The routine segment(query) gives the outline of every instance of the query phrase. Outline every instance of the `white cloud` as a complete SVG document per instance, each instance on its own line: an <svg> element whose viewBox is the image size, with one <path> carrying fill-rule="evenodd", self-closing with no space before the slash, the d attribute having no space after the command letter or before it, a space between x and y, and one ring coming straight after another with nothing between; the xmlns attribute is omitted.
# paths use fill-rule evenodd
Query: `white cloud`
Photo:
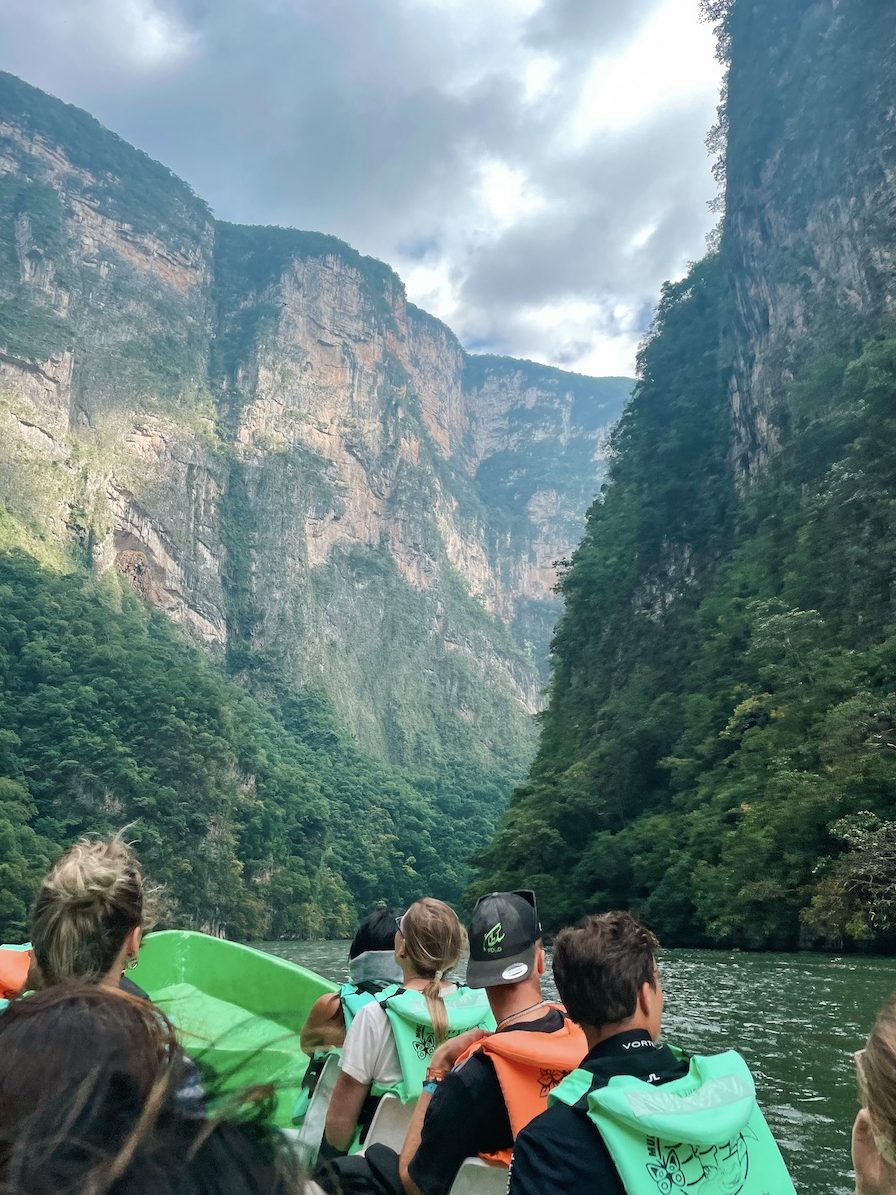
<svg viewBox="0 0 896 1195"><path fill-rule="evenodd" d="M702 140L713 119L719 80L710 31L698 21L696 0L261 0L5 0L0 7L0 65L83 108L180 174L226 219L321 229L391 263L405 279L410 298L447 321L469 345L598 372L632 372L636 343L663 281L701 254L711 218L705 206L714 189Z"/></svg>

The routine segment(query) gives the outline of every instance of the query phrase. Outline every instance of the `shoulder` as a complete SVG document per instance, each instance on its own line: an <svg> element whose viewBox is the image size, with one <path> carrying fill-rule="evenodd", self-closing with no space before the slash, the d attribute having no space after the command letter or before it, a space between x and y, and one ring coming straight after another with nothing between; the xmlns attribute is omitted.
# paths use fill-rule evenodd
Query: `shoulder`
<svg viewBox="0 0 896 1195"><path fill-rule="evenodd" d="M323 1021L333 1019L341 1013L341 1000L338 992L326 993L318 998L311 1007L308 1017L309 1022Z"/></svg>
<svg viewBox="0 0 896 1195"><path fill-rule="evenodd" d="M615 1195L623 1190L614 1165L598 1131L584 1115L565 1105L556 1104L534 1119L517 1137L514 1149L510 1188L511 1195L550 1190L573 1192L589 1188Z"/></svg>
<svg viewBox="0 0 896 1195"><path fill-rule="evenodd" d="M447 1075L442 1085L452 1092L463 1089L469 1098L474 1098L479 1095L490 1094L496 1091L500 1096L500 1086L493 1063L482 1051L476 1051Z"/></svg>

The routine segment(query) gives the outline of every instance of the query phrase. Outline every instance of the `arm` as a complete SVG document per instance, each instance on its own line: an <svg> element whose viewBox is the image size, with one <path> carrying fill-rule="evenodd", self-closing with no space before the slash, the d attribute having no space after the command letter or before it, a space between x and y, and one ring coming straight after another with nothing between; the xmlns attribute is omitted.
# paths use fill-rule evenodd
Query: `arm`
<svg viewBox="0 0 896 1195"><path fill-rule="evenodd" d="M362 1083L340 1070L327 1112L325 1127L326 1140L333 1148L344 1152L348 1150L352 1142L363 1105L370 1091L370 1085Z"/></svg>
<svg viewBox="0 0 896 1195"><path fill-rule="evenodd" d="M339 995L335 993L328 993L318 998L312 1007L301 1031L300 1042L303 1052L311 1056L315 1051L338 1047L343 1044L345 1036L345 1022Z"/></svg>
<svg viewBox="0 0 896 1195"><path fill-rule="evenodd" d="M423 1133L424 1121L434 1094L424 1089L419 1098L401 1150L399 1162L399 1172L406 1195L423 1195L410 1176L409 1167L419 1149ZM471 1045L488 1035L485 1031L475 1028L448 1040L440 1045L435 1051L429 1068L430 1072L447 1075L461 1054Z"/></svg>

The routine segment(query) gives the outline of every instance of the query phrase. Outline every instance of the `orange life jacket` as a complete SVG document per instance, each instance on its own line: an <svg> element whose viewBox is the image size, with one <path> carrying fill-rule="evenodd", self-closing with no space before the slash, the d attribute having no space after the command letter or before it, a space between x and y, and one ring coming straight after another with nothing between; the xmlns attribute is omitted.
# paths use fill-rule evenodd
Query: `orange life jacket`
<svg viewBox="0 0 896 1195"><path fill-rule="evenodd" d="M31 950L21 950L0 948L0 999L12 999L24 989L32 959Z"/></svg>
<svg viewBox="0 0 896 1195"><path fill-rule="evenodd" d="M495 1033L475 1043L459 1057L455 1065L459 1065L479 1050L491 1059L498 1079L508 1112L513 1138L536 1116L546 1110L548 1095L555 1086L581 1063L589 1049L583 1031L569 1020L562 1005L550 1004L547 1009L557 1009L564 1017L563 1027L552 1032L536 1032L529 1030L511 1030ZM481 1154L483 1160L509 1166L513 1150L507 1149L493 1154Z"/></svg>

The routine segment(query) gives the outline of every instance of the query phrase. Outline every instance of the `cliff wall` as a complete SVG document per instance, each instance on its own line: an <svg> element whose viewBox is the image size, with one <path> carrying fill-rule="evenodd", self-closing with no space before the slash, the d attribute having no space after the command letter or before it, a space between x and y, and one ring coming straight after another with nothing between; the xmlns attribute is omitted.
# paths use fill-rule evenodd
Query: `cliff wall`
<svg viewBox="0 0 896 1195"><path fill-rule="evenodd" d="M743 478L759 474L779 440L775 425L790 382L815 356L842 350L893 315L896 297L896 257L891 236L896 190L896 117L892 23L878 4L841 0L760 1L730 6L723 24L724 42L730 49L727 108L726 207L722 250L735 297L728 341L734 353L731 398L736 430L732 456Z"/></svg>
<svg viewBox="0 0 896 1195"><path fill-rule="evenodd" d="M394 272L332 237L277 228L247 228L218 223L184 183L81 113L6 75L0 77L0 498L19 531L51 552L64 547L98 570L118 569L137 592L226 659L232 671L258 690L325 689L364 748L392 761L432 765L434 749L516 771L529 752L556 605L553 562L567 555L579 537L584 510L600 483L606 437L629 392L626 379L588 379L524 362L467 356L448 328L409 304Z"/></svg>

